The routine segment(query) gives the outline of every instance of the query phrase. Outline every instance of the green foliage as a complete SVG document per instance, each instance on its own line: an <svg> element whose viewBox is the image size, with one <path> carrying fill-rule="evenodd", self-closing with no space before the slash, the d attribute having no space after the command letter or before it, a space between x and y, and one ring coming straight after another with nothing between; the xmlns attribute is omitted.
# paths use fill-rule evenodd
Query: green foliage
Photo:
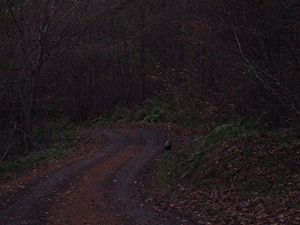
<svg viewBox="0 0 300 225"><path fill-rule="evenodd" d="M41 125L36 127L35 132L34 145L38 148L44 144L46 143L50 144L51 143L56 143L60 142L73 135L74 135L74 128L73 126L69 126L67 125L67 121L60 120L60 121L53 122L45 125ZM60 124L58 127L58 123Z"/></svg>
<svg viewBox="0 0 300 225"><path fill-rule="evenodd" d="M1 162L0 167L0 176L3 177L7 177L14 174L14 173L37 166L48 161L56 160L64 158L66 156L74 151L74 149L72 148L66 148L63 146L57 146L59 147L55 147L39 151L33 152L25 156L26 157L22 156L14 160Z"/></svg>
<svg viewBox="0 0 300 225"><path fill-rule="evenodd" d="M77 129L77 127L73 125L70 125L68 121L64 118L56 121L52 121L52 123L45 124L35 127L35 132L34 143L36 150L32 152L22 152L22 154L18 153L9 155L6 159L0 162L0 177L8 177L26 169L34 167L49 161L61 159L65 157L74 151L72 147L77 140L80 140L76 138L74 140L70 137L74 136ZM47 146L53 146L51 147L44 147Z"/></svg>
<svg viewBox="0 0 300 225"><path fill-rule="evenodd" d="M133 120L134 118L134 114L130 109L126 108L117 107L115 111L111 117L111 121L113 121L118 124L121 124L129 122Z"/></svg>
<svg viewBox="0 0 300 225"><path fill-rule="evenodd" d="M220 123L210 124L211 131L204 136L197 137L177 151L173 153L172 157L165 156L157 164L157 168L158 180L163 181L162 187L170 185L170 180L177 178L183 179L191 181L196 185L200 185L211 186L220 184L225 185L232 185L243 190L255 190L256 193L265 194L283 193L297 189L300 181L295 179L299 173L299 140L291 135L286 136L270 133L270 131L256 129L256 122L252 119L248 120L236 120L225 123ZM166 165L166 168L160 165Z"/></svg>
<svg viewBox="0 0 300 225"><path fill-rule="evenodd" d="M110 121L108 116L104 115L99 117L98 117L92 120L88 120L83 123L81 123L77 125L76 125L75 129L78 130L85 127L90 127L103 126L111 124L111 121Z"/></svg>
<svg viewBox="0 0 300 225"><path fill-rule="evenodd" d="M113 121L118 124L127 123L174 123L185 126L192 124L195 120L196 116L191 110L184 108L179 105L174 103L171 101L164 101L156 99L150 99L142 106L138 107L135 109L122 108L118 108L109 120Z"/></svg>
<svg viewBox="0 0 300 225"><path fill-rule="evenodd" d="M157 99L150 99L145 102L145 104L140 106L136 106L135 108L117 107L111 115L105 114L95 119L86 121L86 122L80 125L80 127L96 126L107 125L126 124L135 123L175 123L183 126L187 126L193 124L198 119L193 111L189 109L183 107L171 101L164 101Z"/></svg>
<svg viewBox="0 0 300 225"><path fill-rule="evenodd" d="M21 5L21 1L19 0L7 0L6 2L2 2L4 1L2 0L0 1L0 5L1 3L3 8L0 9L0 22L8 22L11 18L11 14L8 8L9 7L14 8L12 7L17 7Z"/></svg>
<svg viewBox="0 0 300 225"><path fill-rule="evenodd" d="M274 133L270 133L269 135L276 140L277 143L279 143L280 147L284 148L288 148L294 145L300 145L300 141L299 140L295 140L291 139L292 138L288 136L284 136Z"/></svg>
<svg viewBox="0 0 300 225"><path fill-rule="evenodd" d="M167 153L163 155L161 160L158 161L155 166L155 185L162 189L166 191L169 191L175 188L175 187L172 183L173 177L174 179L174 175L173 171L176 169L176 165L174 162L172 153Z"/></svg>
<svg viewBox="0 0 300 225"><path fill-rule="evenodd" d="M173 158L166 156L163 157L157 169L158 170L157 174L165 175L167 170L169 175L169 179L173 176L179 176L184 179L188 179L193 178L196 172L203 163L205 163L205 154L213 148L224 141L234 137L240 137L245 135L252 134L259 132L258 130L254 129L254 125L246 121L238 120L223 123L213 123L209 124L210 130L211 130L208 134L204 136L196 137L185 146L184 146L178 151L172 154ZM160 166L161 165L169 165L169 168L165 168ZM160 180L164 179L158 178ZM164 184L163 186L168 184Z"/></svg>
<svg viewBox="0 0 300 225"><path fill-rule="evenodd" d="M8 10L0 10L0 22L5 22L9 21L9 14Z"/></svg>
<svg viewBox="0 0 300 225"><path fill-rule="evenodd" d="M173 107L171 103L170 102L162 101L154 99L151 99L146 102L145 106L139 108L136 112L136 119L140 121L141 122L152 122L150 123L157 122L169 122L167 118L167 116L173 109Z"/></svg>
<svg viewBox="0 0 300 225"><path fill-rule="evenodd" d="M194 174L200 166L201 163L203 163L205 152L215 147L219 144L231 138L241 137L241 136L249 134L257 133L258 131L252 128L251 129L251 125L243 123L242 120L238 120L222 124L214 127L211 132L209 132L206 136L195 138L189 146L191 152L183 163L182 162L183 168L183 173L182 177L185 178L189 177L193 177Z"/></svg>
<svg viewBox="0 0 300 225"><path fill-rule="evenodd" d="M231 121L226 123L218 124L213 124L212 122L211 127L212 131L204 138L207 139L203 142L206 144L210 144L209 143L213 144L217 144L229 138L234 137L238 137L246 134L255 133L257 132L253 123L250 122L250 123L246 120L236 119L238 120Z"/></svg>

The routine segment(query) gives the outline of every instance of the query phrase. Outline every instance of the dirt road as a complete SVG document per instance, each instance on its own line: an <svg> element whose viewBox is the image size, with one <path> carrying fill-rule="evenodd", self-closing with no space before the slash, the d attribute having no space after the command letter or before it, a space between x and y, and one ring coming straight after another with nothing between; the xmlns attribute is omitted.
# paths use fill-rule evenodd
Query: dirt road
<svg viewBox="0 0 300 225"><path fill-rule="evenodd" d="M103 132L109 140L106 146L87 158L77 161L65 167L40 178L24 189L16 193L1 200L0 213L0 224L5 225L15 225L28 224L35 225L39 224L62 225L81 225L85 224L94 225L122 225L137 224L144 225L183 224L175 220L173 222L173 217L155 213L150 206L141 202L139 193L136 189L136 179L143 166L157 154L162 148L162 140L159 134L147 129L138 128L136 129L112 129Z"/></svg>

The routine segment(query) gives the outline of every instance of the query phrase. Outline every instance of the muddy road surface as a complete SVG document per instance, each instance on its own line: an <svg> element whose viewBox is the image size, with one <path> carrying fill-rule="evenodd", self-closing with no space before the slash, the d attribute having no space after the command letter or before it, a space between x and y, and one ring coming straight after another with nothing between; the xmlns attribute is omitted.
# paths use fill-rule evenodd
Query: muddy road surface
<svg viewBox="0 0 300 225"><path fill-rule="evenodd" d="M146 164L154 158L162 149L162 145L163 141L160 135L150 129L138 128L124 129L114 129L103 131L103 133L108 139L106 146L100 149L92 155L84 159L77 161L58 170L50 173L40 178L22 190L1 199L0 212L0 225L21 225L25 224L36 225L46 224L53 225L139 225L174 225L183 223L166 214L154 212L151 205L144 204L141 200L140 194L137 190L136 180L140 172Z"/></svg>

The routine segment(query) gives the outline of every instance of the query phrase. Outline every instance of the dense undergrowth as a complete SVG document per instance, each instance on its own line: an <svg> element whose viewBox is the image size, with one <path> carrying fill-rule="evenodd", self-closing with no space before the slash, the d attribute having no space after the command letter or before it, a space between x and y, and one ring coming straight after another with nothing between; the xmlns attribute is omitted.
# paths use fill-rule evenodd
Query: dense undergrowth
<svg viewBox="0 0 300 225"><path fill-rule="evenodd" d="M73 123L67 119L57 121L53 121L50 125L43 125L38 131L36 140L43 140L45 143L45 138L47 138L48 147L39 147L36 151L30 152L22 152L22 154L18 154L10 155L0 161L0 177L5 178L12 177L19 172L39 165L49 161L60 159L68 156L75 150L74 145L83 138L78 137L78 133L82 128L91 127L107 126L129 124L135 124L154 123L158 122L163 123L177 123L183 126L191 125L196 119L196 115L181 108L177 105L173 103L160 101L155 99L153 99L146 102L144 106L137 106L131 109L118 107L116 109L113 113L107 113L97 118L80 123ZM34 143L38 146L39 146L39 143Z"/></svg>
<svg viewBox="0 0 300 225"><path fill-rule="evenodd" d="M174 149L161 155L152 168L152 175L145 184L150 187L150 199L161 209L185 216L194 224L298 224L297 213L300 207L298 199L300 187L300 143L299 128L284 128L265 126L263 115L249 118L234 117L229 116L227 120L222 117L217 118L214 114L211 120L199 120L191 123L187 128L190 132L186 142L182 143L179 138L173 135Z"/></svg>
<svg viewBox="0 0 300 225"><path fill-rule="evenodd" d="M49 138L48 146L44 147L32 152L23 152L20 154L9 155L8 157L0 161L0 177L4 180L6 178L10 178L22 171L38 166L49 161L63 159L74 151L75 151L74 146L78 140L74 136L77 129L75 126L70 126L65 123L64 126L51 126L45 127L39 131L39 135L42 136L47 135L48 140Z"/></svg>
<svg viewBox="0 0 300 225"><path fill-rule="evenodd" d="M0 165L0 177L8 177L23 170L42 164L46 162L63 158L75 151L73 138L77 131L87 127L107 127L132 124L139 126L145 124L168 124L168 129L162 131L166 137L172 140L174 148L160 155L153 166L148 182L151 198L154 203L167 210L187 216L196 224L200 221L224 224L229 224L233 223L242 224L260 223L257 219L249 218L249 212L254 213L264 224L274 221L285 222L294 219L294 212L300 206L295 197L300 190L300 145L299 128L277 128L265 126L263 115L249 118L242 118L231 113L228 117L212 115L211 119L201 117L202 113L169 101L163 101L156 99L147 101L143 106L137 106L133 108L117 108L115 112L78 124L51 130L56 137L57 143L51 147L4 161ZM277 214L284 210L286 211L279 217L270 214ZM182 143L182 136L186 137ZM198 209L202 209L201 214ZM171 128L175 125L176 129Z"/></svg>
<svg viewBox="0 0 300 225"><path fill-rule="evenodd" d="M213 129L204 136L194 138L187 144L183 146L179 146L175 152L166 153L158 164L157 171L158 178L164 187L175 187L172 182L179 179L183 181L190 181L196 186L206 186L204 187L223 185L234 186L237 188L241 188L247 192L248 190L257 192L264 194L298 190L300 187L300 164L300 142L294 130L287 136L279 131L270 130L270 131L256 129L248 125L244 125L239 122L232 122L218 126Z"/></svg>
<svg viewBox="0 0 300 225"><path fill-rule="evenodd" d="M299 218L300 163L300 153L299 130L288 129L267 131L241 127L234 123L230 123L213 128L207 135L195 138L185 145L180 145L173 151L165 153L153 168L154 176L145 184L152 187L148 198L161 209L184 216L194 224L298 224Z"/></svg>
<svg viewBox="0 0 300 225"><path fill-rule="evenodd" d="M55 147L38 151L30 153L29 154L24 156L20 156L15 159L6 161L1 163L0 166L0 177L5 178L6 178L10 177L19 172L30 168L35 167L49 161L62 159L74 151L75 150L71 147L61 146L55 146Z"/></svg>
<svg viewBox="0 0 300 225"><path fill-rule="evenodd" d="M53 145L37 151L9 158L0 164L0 175L5 176L40 164L47 161L62 158L74 151L72 147L77 140L71 137L76 136L76 131L86 127L131 124L157 123L174 124L196 131L188 138L189 142L182 144L178 143L177 137L173 135L171 130L166 136L171 137L177 147L176 152L165 153L157 165L156 171L157 179L161 187L174 187L171 180L178 178L191 181L195 184L215 185L219 182L227 182L250 187L259 184L265 190L270 189L279 189L283 187L295 188L295 182L287 182L300 172L297 168L299 160L299 139L296 129L288 129L278 132L274 129L265 129L261 124L262 116L245 119L231 117L227 121L224 117L216 119L213 114L213 120L201 119L200 113L187 107L183 107L171 101L162 101L158 99L150 99L142 106L137 106L133 108L116 108L115 112L78 124L69 124L64 121L64 126L50 127L48 131L43 130L40 135L50 132L53 137ZM244 179L239 178L235 175L250 172L249 168L258 169L257 173L261 173L260 178L265 175L271 176L277 167L281 174L277 174L276 178L266 182L259 182L258 178ZM197 134L197 130L202 130L201 134Z"/></svg>
<svg viewBox="0 0 300 225"><path fill-rule="evenodd" d="M158 186L171 190L177 186L172 182L180 180L192 182L196 186L203 185L207 187L222 184L233 185L246 190L256 191L264 194L297 190L300 186L299 180L300 166L300 151L299 128L275 128L264 126L262 115L246 118L235 117L229 116L228 121L223 117L216 119L215 115L212 116L213 120L202 119L196 111L188 108L184 108L173 102L154 100L150 100L143 106L132 109L124 108L118 108L115 113L108 117L102 117L86 123L90 125L127 124L159 123L176 124L196 132L189 132L193 135L187 138L189 141L183 144L173 135L171 130L165 135L171 138L177 148L173 151L164 153L158 162L155 170Z"/></svg>
<svg viewBox="0 0 300 225"><path fill-rule="evenodd" d="M113 113L108 113L103 116L97 118L93 120L86 121L82 126L88 126L111 125L132 124L155 123L164 123L177 124L185 127L191 125L196 122L199 123L200 119L196 113L192 110L187 108L182 107L178 104L171 101L164 101L157 99L149 99L144 105L140 106L136 106L131 108L123 107L117 107Z"/></svg>

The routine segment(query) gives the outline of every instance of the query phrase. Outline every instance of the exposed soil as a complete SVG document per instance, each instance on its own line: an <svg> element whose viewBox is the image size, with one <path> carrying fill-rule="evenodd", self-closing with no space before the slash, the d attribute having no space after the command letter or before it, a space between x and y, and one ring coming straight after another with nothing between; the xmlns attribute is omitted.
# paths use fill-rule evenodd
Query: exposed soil
<svg viewBox="0 0 300 225"><path fill-rule="evenodd" d="M99 224L108 225L113 224L117 225L142 224L183 224L175 218L172 222L172 216L155 213L150 205L146 205L140 201L140 196L136 189L137 185L136 179L139 172L148 161L152 159L162 148L162 139L160 135L148 129L142 128L120 129L108 129L102 133L108 138L108 142L104 148L99 149L92 154L88 154L84 159L81 159L47 174L26 184L23 188L19 189L5 197L1 198L0 212L2 225L35 224L55 224L59 225L70 224Z"/></svg>
<svg viewBox="0 0 300 225"><path fill-rule="evenodd" d="M165 192L153 186L153 160L160 159L163 142L166 138L170 139L175 138L177 142L172 151L177 149L188 141L188 137L194 137L191 130L169 125L150 124L146 125L129 125L119 128L114 127L106 128L89 128L81 131L81 135L89 137L77 144L78 151L67 159L48 163L46 166L33 169L11 181L0 184L0 224L7 225L29 224L68 225L66 224L115 225L157 225L212 224L299 224L300 219L297 204L299 197L299 191L290 191L285 195L261 196L254 192L244 192L229 185L223 180L214 188L199 188L179 180L174 183L174 190ZM280 150L276 144L267 137L263 136L252 140L256 143L247 145L262 148L267 145L269 149ZM210 159L220 161L218 157L222 156L218 151L226 146L234 146L237 151L243 149L241 139L238 145L232 145L230 140L218 146L210 152ZM224 167L220 162L209 165L210 161L206 161L203 168L211 168L215 165ZM248 172L245 176L254 178L252 170L247 170ZM235 166L239 165L242 160L235 156ZM222 179L222 169L218 173ZM196 131L198 136L203 132ZM297 152L290 157L295 158ZM204 176L208 170L203 170ZM205 177L198 177L203 181ZM278 164L286 162L281 160ZM263 177L269 177L265 173Z"/></svg>
<svg viewBox="0 0 300 225"><path fill-rule="evenodd" d="M79 131L78 135L81 137L79 142L76 143L74 147L76 150L72 154L65 158L57 160L53 160L23 171L17 174L12 177L7 177L4 179L0 180L0 199L2 199L6 196L19 190L24 189L28 185L33 182L40 177L44 176L53 171L58 170L74 162L88 157L93 154L100 149L103 148L107 141L106 135L103 135L103 128L87 128Z"/></svg>

